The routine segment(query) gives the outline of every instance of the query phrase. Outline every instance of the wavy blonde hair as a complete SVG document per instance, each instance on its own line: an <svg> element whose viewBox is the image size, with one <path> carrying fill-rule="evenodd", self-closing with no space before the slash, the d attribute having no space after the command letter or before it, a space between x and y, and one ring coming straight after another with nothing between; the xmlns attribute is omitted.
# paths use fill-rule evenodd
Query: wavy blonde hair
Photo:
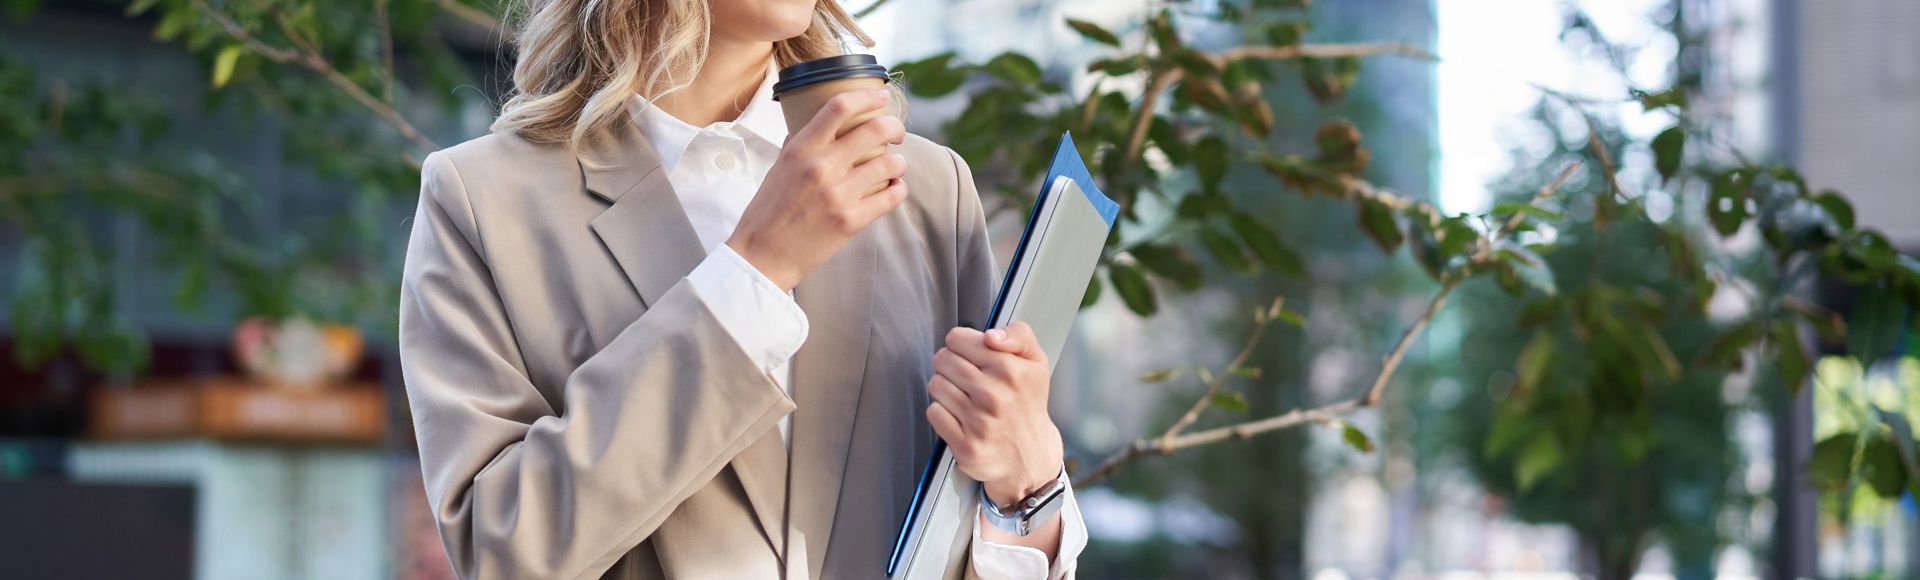
<svg viewBox="0 0 1920 580"><path fill-rule="evenodd" d="M591 138L627 120L625 103L636 94L654 99L685 87L699 72L707 56L711 26L708 0L526 0L509 8L519 25L512 41L517 50L513 91L492 126L492 131L513 133L532 142L565 143L574 151ZM843 53L848 36L869 48L874 42L834 0L817 0L810 26L802 35L775 43L774 55L779 67Z"/></svg>

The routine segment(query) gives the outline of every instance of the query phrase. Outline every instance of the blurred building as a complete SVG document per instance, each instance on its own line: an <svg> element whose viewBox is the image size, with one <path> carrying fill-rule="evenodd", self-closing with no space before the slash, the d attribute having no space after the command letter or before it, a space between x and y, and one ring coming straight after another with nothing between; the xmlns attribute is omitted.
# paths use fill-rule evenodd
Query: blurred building
<svg viewBox="0 0 1920 580"><path fill-rule="evenodd" d="M1774 96L1778 99L1777 137L1781 154L1800 169L1812 185L1840 190L1854 202L1860 224L1885 231L1895 244L1909 251L1920 249L1920 145L1920 34L1920 3L1907 0L1776 0L1776 27Z"/></svg>
<svg viewBox="0 0 1920 580"><path fill-rule="evenodd" d="M1920 35L1920 3L1907 0L1770 0L1770 128L1772 149L1784 161L1799 168L1813 188L1833 188L1852 200L1859 225L1883 231L1896 247L1910 254L1920 252L1920 151ZM1810 490L1780 497L1783 519L1775 556L1783 569L1797 575L1831 577L1920 575L1920 511L1910 498L1875 521L1853 521L1847 526L1815 525L1827 516ZM1781 454L1783 464L1802 465L1811 454L1816 414L1804 400L1788 417L1786 430L1793 444ZM1821 289L1825 303L1845 308L1854 301L1843 285L1831 284Z"/></svg>

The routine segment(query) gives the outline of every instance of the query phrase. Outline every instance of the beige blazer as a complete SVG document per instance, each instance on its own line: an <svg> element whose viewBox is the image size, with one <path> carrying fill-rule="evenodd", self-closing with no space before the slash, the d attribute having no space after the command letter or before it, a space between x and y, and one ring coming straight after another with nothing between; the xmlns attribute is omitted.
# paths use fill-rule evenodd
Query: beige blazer
<svg viewBox="0 0 1920 580"><path fill-rule="evenodd" d="M503 134L483 137L428 156L404 269L399 334L401 358L429 501L454 568L462 577L507 578L799 578L879 578L933 437L924 417L931 358L950 326L978 326L988 311L994 273L978 197L965 163L949 150L914 135L894 150L908 159L909 199L862 232L795 289L795 297L809 318L810 334L792 362L792 399L750 360L684 278L705 255L656 157L636 128L628 125L577 155ZM775 424L792 413L790 456Z"/></svg>

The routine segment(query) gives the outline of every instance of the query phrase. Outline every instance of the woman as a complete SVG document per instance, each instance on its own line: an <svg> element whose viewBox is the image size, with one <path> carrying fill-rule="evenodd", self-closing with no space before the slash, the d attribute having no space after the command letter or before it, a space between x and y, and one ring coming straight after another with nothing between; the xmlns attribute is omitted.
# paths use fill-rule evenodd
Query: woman
<svg viewBox="0 0 1920 580"><path fill-rule="evenodd" d="M960 468L980 481L993 503L1007 506L1064 482L1060 435L1046 415L1047 365L1028 328L978 333L994 276L980 206L966 166L951 151L906 133L898 120L883 116L836 135L842 123L887 105L884 91L839 94L805 127L789 136L768 90L777 67L840 53L843 34L872 44L833 0L535 0L519 30L515 90L489 135L428 156L403 281L399 342L428 495L455 570L464 577L557 578L594 577L841 578L880 577L934 431L953 446ZM1069 492L1063 509L1020 536L983 513L969 552L971 571L989 577L1068 576L1086 536ZM860 159L883 144L889 154Z"/></svg>

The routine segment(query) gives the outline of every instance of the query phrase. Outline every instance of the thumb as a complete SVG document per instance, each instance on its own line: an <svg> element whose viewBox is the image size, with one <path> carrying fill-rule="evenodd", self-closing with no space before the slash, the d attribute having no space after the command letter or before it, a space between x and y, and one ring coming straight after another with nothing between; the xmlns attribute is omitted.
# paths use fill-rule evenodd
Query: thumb
<svg viewBox="0 0 1920 580"><path fill-rule="evenodd" d="M1045 361L1045 353L1038 344L1037 338L1028 324L1024 322L1016 322L1006 327L989 330L986 334L986 345L995 350L1039 361Z"/></svg>

